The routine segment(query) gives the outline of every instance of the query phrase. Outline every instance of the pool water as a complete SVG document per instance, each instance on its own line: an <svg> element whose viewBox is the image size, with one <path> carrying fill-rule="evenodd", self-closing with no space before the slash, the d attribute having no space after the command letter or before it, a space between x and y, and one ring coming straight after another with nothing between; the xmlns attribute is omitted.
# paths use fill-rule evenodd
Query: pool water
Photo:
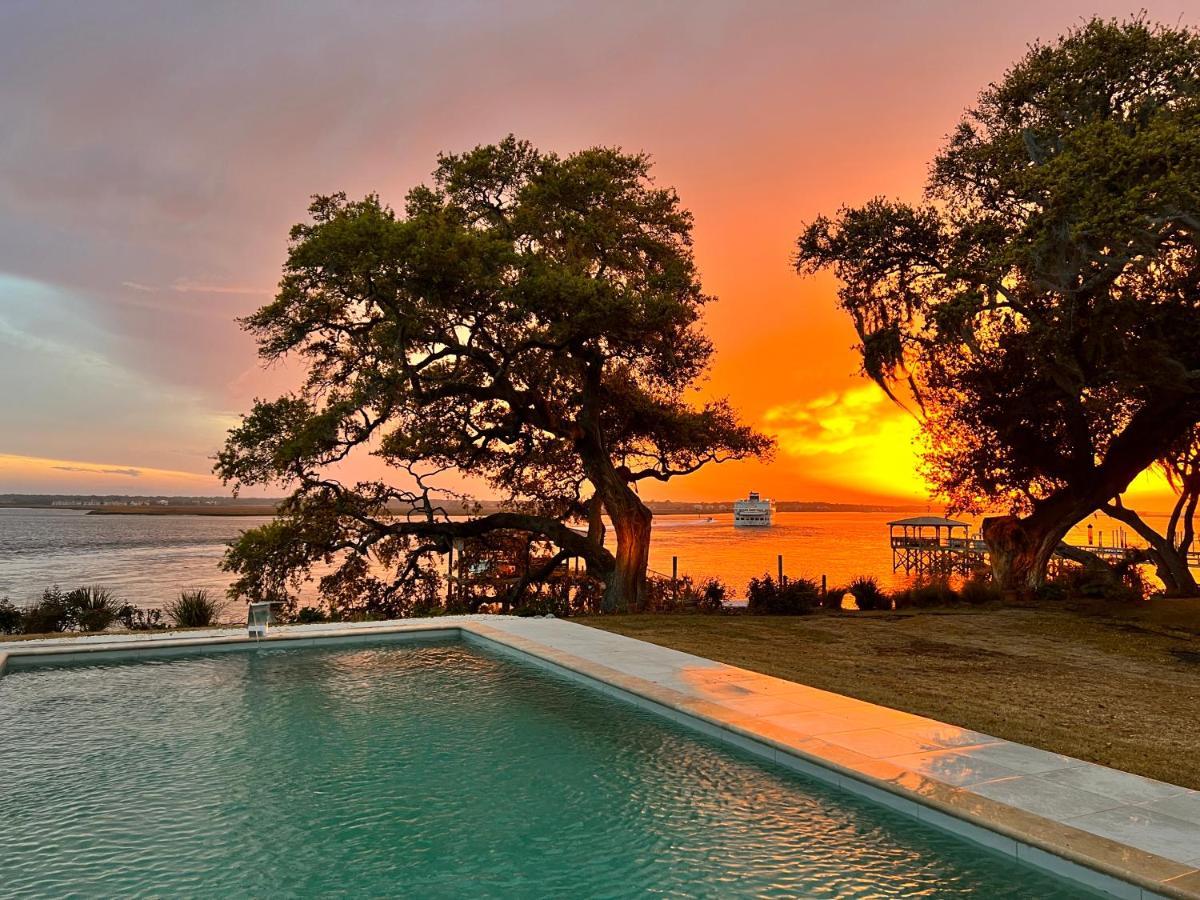
<svg viewBox="0 0 1200 900"><path fill-rule="evenodd" d="M145 661L16 670L0 680L0 896L342 896L499 897L559 896L1058 897L1084 896L1073 888L891 812L716 744L648 713L536 668L453 642L310 649L270 649Z"/></svg>

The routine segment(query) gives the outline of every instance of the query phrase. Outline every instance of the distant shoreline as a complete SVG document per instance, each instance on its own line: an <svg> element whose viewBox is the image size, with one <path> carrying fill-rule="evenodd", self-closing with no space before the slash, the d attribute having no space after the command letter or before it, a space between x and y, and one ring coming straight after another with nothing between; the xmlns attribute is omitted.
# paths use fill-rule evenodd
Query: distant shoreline
<svg viewBox="0 0 1200 900"><path fill-rule="evenodd" d="M277 512L276 506L150 506L130 507L74 508L87 510L87 515L116 516L228 516L233 517L256 516L274 516ZM776 509L776 513L888 513L911 512L914 508L893 508L823 504L799 505L795 508ZM656 509L651 508L656 517L673 516L706 517L731 514L731 510L678 508ZM467 515L467 510L447 509L451 515Z"/></svg>
<svg viewBox="0 0 1200 900"><path fill-rule="evenodd" d="M0 508L39 509L68 509L94 515L139 516L198 516L235 517L276 515L281 499L267 498L255 501L207 498L44 496L0 495ZM911 513L927 511L927 504L860 504L813 501L780 500L775 503L776 513ZM713 516L732 513L733 501L704 502L650 501L646 504L656 516ZM443 506L450 515L491 514L509 508L494 499L479 502L478 508L447 504Z"/></svg>
<svg viewBox="0 0 1200 900"><path fill-rule="evenodd" d="M226 517L273 516L277 514L277 509L274 505L264 506L231 506L156 506L87 508L87 515L114 516L209 516ZM71 507L84 510L84 507Z"/></svg>

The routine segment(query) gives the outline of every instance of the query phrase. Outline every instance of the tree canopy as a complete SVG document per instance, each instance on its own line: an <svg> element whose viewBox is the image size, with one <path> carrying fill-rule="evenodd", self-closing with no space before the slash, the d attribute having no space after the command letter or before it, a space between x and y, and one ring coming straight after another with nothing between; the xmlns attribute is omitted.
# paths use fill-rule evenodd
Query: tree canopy
<svg viewBox="0 0 1200 900"><path fill-rule="evenodd" d="M1200 419L1200 35L1189 29L1157 26L1137 18L1123 22L1094 19L1049 45L1035 45L997 82L984 90L933 160L924 203L912 204L879 198L810 223L798 240L797 269L804 275L830 266L842 282L838 297L859 332L864 371L922 419L926 441L925 468L932 485L958 510L978 512L1003 503L1013 515L984 520L996 575L1006 587L1038 585L1047 560L1071 525L1120 495L1136 475L1170 452Z"/></svg>
<svg viewBox="0 0 1200 900"><path fill-rule="evenodd" d="M511 137L498 144L439 158L432 184L411 189L399 214L373 195L354 201L341 194L314 198L310 221L295 226L277 298L244 321L268 363L291 355L308 369L303 387L274 401L259 401L229 437L215 470L236 487L282 482L294 488L275 524L250 532L230 550L226 564L241 576L234 589L250 596L284 597L317 563L337 565L323 587L375 598L395 613L414 592L427 597L433 561L455 541L513 532L544 539L558 548L553 561L582 556L591 575L605 582L608 609L639 605L652 517L634 490L643 480L665 481L711 463L769 453L770 441L743 424L724 400L697 403L694 391L710 365L712 346L699 324L708 297L702 289L690 249L692 220L673 191L653 184L648 156L599 147L561 157ZM505 511L460 519L449 516L445 474L454 471L477 475L508 504ZM397 485L376 480L345 485L336 474L348 457L370 451L404 476ZM603 515L613 524L617 553L605 549Z"/></svg>

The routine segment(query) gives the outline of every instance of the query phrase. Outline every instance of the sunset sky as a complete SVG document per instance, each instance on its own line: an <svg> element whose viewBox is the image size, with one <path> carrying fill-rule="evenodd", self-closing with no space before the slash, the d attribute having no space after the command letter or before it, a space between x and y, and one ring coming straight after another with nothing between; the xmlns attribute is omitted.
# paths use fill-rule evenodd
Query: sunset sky
<svg viewBox="0 0 1200 900"><path fill-rule="evenodd" d="M658 181L674 186L695 216L696 253L706 289L720 298L706 316L719 355L708 390L729 396L746 418L778 436L781 449L772 465L730 464L655 489L654 497L726 499L752 488L782 499L925 499L911 447L915 426L858 376L852 329L835 307L832 278L799 279L790 268L791 244L807 219L878 194L917 199L929 160L967 105L1038 37L1049 39L1092 14L1124 16L1144 5L1152 19L1200 25L1194 2L769 2L204 4L7 2L0 7L0 441L0 492L217 494L210 458L254 396L272 396L289 386L289 371L264 372L234 320L271 298L290 225L302 219L311 193L377 191L394 206L432 171L436 154L498 140L510 132L561 154L597 143L650 152Z"/></svg>

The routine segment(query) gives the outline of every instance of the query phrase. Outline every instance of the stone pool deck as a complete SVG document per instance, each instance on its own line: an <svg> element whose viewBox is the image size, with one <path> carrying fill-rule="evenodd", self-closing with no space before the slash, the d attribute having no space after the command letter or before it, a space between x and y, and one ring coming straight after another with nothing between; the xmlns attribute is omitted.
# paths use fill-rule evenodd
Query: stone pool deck
<svg viewBox="0 0 1200 900"><path fill-rule="evenodd" d="M275 628L263 643L279 646L410 636L456 636L528 659L776 763L843 788L1032 865L1117 897L1200 897L1200 792L1085 762L563 620L480 616L456 616L380 623L342 623ZM0 673L30 664L149 651L155 653L244 648L255 643L241 628L139 635L107 635L0 643Z"/></svg>

